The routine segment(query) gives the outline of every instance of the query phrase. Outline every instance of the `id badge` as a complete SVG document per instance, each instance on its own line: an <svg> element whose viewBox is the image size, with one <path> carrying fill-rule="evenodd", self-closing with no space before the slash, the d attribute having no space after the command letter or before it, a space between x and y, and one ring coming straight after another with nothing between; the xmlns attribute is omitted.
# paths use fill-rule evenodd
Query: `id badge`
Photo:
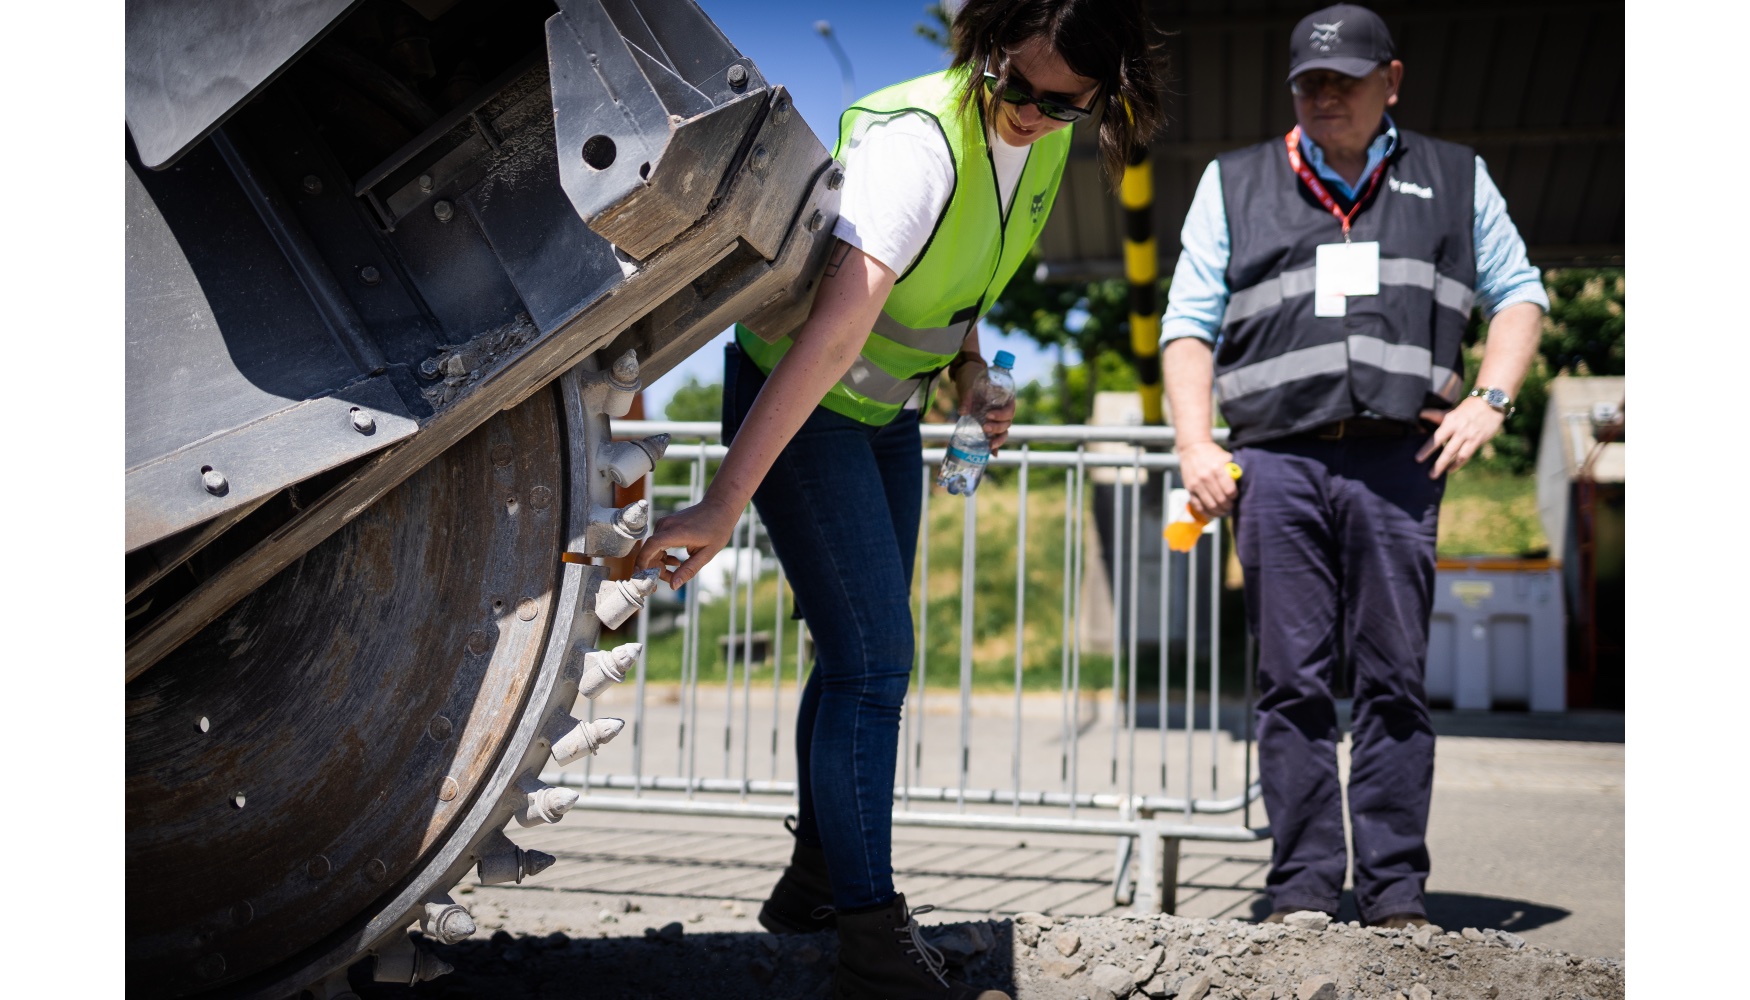
<svg viewBox="0 0 1750 1000"><path fill-rule="evenodd" d="M1379 291L1379 244L1375 242L1321 244L1316 248L1315 267L1315 316L1340 317L1346 314L1346 297L1358 295L1377 295Z"/></svg>

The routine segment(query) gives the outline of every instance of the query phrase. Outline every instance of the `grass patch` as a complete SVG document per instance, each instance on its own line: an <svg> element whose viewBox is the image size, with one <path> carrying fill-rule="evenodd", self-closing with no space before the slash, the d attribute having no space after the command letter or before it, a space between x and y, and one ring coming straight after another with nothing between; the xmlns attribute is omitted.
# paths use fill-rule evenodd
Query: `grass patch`
<svg viewBox="0 0 1750 1000"><path fill-rule="evenodd" d="M1440 516L1437 549L1439 556L1502 555L1547 555L1548 545L1538 516L1535 479L1528 475L1514 475L1486 468L1468 468L1449 475Z"/></svg>

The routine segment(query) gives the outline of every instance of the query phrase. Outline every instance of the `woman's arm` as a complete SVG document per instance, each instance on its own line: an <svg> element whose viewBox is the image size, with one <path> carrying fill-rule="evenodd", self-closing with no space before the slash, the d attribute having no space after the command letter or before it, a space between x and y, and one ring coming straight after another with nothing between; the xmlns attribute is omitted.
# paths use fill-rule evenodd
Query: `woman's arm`
<svg viewBox="0 0 1750 1000"><path fill-rule="evenodd" d="M840 241L834 248L808 319L793 337L793 346L777 363L741 425L724 460L700 503L661 519L639 553L637 565L641 570L662 562L662 576L676 588L687 582L727 543L740 514L782 450L834 384L842 378L862 348L897 278L893 271L855 247ZM689 554L685 561L665 554L668 548L686 548Z"/></svg>

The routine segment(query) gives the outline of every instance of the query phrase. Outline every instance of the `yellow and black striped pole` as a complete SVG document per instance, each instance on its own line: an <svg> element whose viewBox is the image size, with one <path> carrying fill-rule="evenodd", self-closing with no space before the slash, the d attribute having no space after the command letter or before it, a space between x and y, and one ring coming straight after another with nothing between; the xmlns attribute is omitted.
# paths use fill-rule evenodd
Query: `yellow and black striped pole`
<svg viewBox="0 0 1750 1000"><path fill-rule="evenodd" d="M1162 376L1159 352L1160 318L1157 250L1152 221L1152 172L1145 145L1139 144L1131 149L1120 185L1120 199L1124 212L1124 258L1126 279L1128 283L1131 342L1137 371L1144 422L1153 425L1162 423Z"/></svg>

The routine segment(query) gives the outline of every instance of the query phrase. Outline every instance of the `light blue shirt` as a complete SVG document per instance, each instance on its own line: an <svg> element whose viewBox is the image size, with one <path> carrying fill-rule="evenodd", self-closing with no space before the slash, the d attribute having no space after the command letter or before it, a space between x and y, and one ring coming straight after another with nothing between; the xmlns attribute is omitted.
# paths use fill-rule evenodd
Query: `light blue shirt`
<svg viewBox="0 0 1750 1000"><path fill-rule="evenodd" d="M1195 192L1181 234L1181 253L1175 269L1162 322L1161 343L1188 336L1214 342L1230 296L1225 277L1231 250L1218 161L1209 163ZM1506 204L1479 155L1476 159L1473 229L1477 274L1476 303L1489 318L1505 307L1521 302L1535 302L1547 312L1550 306L1537 268L1530 264L1522 239L1507 213ZM1309 168L1352 202L1358 193L1326 163L1323 151L1303 134L1300 146ZM1367 178L1394 150L1399 137L1394 122L1386 116L1387 130L1370 144L1363 179Z"/></svg>

